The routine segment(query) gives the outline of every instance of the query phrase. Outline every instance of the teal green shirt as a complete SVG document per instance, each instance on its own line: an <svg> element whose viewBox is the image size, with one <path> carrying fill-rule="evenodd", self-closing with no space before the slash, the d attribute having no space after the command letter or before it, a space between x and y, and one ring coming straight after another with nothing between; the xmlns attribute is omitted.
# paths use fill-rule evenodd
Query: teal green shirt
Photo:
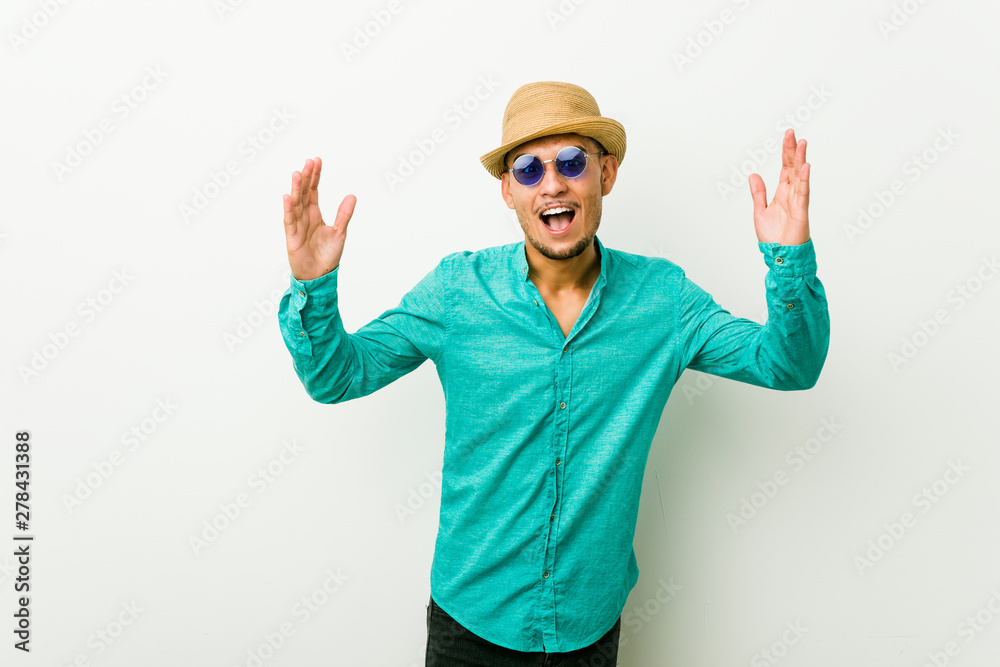
<svg viewBox="0 0 1000 667"><path fill-rule="evenodd" d="M650 445L673 386L686 368L778 390L804 390L816 384L829 347L829 314L811 240L801 245L758 244L768 269L765 279L768 316L766 325L731 315L669 260L605 248L595 236L601 272L578 319L567 337L529 277L524 242L448 254L391 308L352 334L346 332L337 307L337 269L312 281L292 280L279 305L280 328L295 370L310 397L321 403L338 403L367 396L419 367L427 358L435 362L446 405L440 516L429 587L435 602L463 626L494 644L521 651L565 652L587 646L607 632L617 620L639 575L633 544L643 477Z"/></svg>

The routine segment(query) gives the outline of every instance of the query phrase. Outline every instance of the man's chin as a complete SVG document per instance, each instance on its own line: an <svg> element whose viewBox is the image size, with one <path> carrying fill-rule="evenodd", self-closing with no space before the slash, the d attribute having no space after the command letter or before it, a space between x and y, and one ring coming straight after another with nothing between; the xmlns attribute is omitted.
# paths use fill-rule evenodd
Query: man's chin
<svg viewBox="0 0 1000 667"><path fill-rule="evenodd" d="M576 242L569 246L565 243L557 241L556 244L550 244L543 240L528 236L532 246L542 255L549 259L556 260L562 260L571 259L580 255L593 243L593 236L591 235L576 240ZM573 240L568 238L564 240L568 242Z"/></svg>

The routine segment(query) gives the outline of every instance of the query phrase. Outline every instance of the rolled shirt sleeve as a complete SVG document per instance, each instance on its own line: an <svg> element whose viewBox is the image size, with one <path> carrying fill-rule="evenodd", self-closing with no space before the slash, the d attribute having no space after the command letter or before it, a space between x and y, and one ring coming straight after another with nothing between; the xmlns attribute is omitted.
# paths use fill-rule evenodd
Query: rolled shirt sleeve
<svg viewBox="0 0 1000 667"><path fill-rule="evenodd" d="M829 344L830 322L825 290L818 277L814 247L811 239L801 245L783 245L758 242L768 269L765 280L768 317L765 325L743 318L736 317L716 303L712 296L686 277L682 276L681 294L683 303L682 326L689 334L687 338L689 361L686 367L730 379L777 390L801 390L813 387L817 382L826 358Z"/></svg>
<svg viewBox="0 0 1000 667"><path fill-rule="evenodd" d="M339 267L315 280L301 281L291 276L291 284L279 303L279 325L284 342L291 355L294 369L310 397L321 403L339 403L368 395L411 372L429 358L436 362L443 350L447 321L447 279L448 257L445 257L404 296L397 306L387 310L352 334L347 333L339 312L337 286Z"/></svg>

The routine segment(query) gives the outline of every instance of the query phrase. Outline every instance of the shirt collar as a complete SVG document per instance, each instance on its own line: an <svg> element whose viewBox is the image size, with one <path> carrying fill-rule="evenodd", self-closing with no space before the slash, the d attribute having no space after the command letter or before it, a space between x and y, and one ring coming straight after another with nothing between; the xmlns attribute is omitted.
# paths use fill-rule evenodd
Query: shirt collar
<svg viewBox="0 0 1000 667"><path fill-rule="evenodd" d="M610 258L608 253L596 234L594 237L594 244L600 259L600 274L592 290L592 294L597 294L607 281L608 269ZM528 279L528 264L526 256L525 241L523 240L513 246L513 258L515 265L515 272L520 274L521 280L526 282Z"/></svg>

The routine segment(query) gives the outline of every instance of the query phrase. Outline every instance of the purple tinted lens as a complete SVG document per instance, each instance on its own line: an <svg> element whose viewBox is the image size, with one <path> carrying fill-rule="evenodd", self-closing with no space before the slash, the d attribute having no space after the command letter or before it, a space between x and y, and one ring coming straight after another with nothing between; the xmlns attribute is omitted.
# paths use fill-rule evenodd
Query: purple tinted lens
<svg viewBox="0 0 1000 667"><path fill-rule="evenodd" d="M578 148L570 146L562 149L558 154L555 161L558 171L564 176L568 178L575 178L581 175L584 171L586 167L586 154Z"/></svg>
<svg viewBox="0 0 1000 667"><path fill-rule="evenodd" d="M513 167L514 178L520 183L527 186L534 185L540 181L544 172L544 166L538 157L531 155L522 155L515 160Z"/></svg>

